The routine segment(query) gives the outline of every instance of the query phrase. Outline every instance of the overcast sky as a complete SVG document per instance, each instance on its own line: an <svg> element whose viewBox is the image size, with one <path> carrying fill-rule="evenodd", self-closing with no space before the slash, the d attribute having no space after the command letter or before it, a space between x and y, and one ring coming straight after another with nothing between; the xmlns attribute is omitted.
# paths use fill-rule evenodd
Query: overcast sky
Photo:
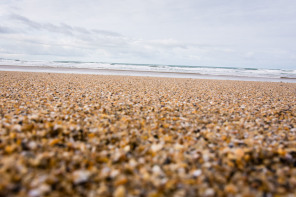
<svg viewBox="0 0 296 197"><path fill-rule="evenodd" d="M296 68L296 0L290 0L141 0L0 0L0 57L33 60L66 60L112 62L140 63L173 64L205 66L227 66L273 68Z"/></svg>

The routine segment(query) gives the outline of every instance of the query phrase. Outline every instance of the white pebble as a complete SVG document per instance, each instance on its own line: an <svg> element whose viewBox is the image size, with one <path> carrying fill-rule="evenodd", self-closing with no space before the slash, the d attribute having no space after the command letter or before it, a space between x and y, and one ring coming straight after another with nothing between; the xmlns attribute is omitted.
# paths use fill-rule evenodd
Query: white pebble
<svg viewBox="0 0 296 197"><path fill-rule="evenodd" d="M197 177L201 175L202 173L203 172L199 169L194 171L193 171L192 175L195 177Z"/></svg>

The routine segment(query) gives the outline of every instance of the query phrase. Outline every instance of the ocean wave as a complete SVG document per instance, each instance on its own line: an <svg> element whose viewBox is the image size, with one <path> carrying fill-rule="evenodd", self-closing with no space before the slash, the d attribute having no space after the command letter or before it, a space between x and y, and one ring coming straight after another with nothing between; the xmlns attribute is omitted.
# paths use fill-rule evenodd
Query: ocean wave
<svg viewBox="0 0 296 197"><path fill-rule="evenodd" d="M0 58L0 65L32 66L50 67L59 68L73 68L96 69L114 70L137 71L164 72L196 74L207 75L225 76L246 77L270 78L283 79L283 78L294 79L296 78L296 70L278 69L269 69L251 68L229 67L213 67L199 66L179 65L175 65L141 64L117 63L101 62L92 62L70 61L28 61L16 59L6 59Z"/></svg>

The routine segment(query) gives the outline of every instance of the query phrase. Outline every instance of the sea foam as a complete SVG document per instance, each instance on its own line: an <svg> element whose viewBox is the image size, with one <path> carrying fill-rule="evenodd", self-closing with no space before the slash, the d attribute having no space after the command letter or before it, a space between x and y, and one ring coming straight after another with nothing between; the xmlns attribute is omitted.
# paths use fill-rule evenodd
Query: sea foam
<svg viewBox="0 0 296 197"><path fill-rule="evenodd" d="M0 65L28 66L35 66L47 68L75 68L92 69L113 70L120 71L143 72L151 72L168 73L191 74L204 75L219 76L242 77L259 78L282 79L296 79L296 70L290 69L269 69L251 68L229 67L215 67L197 66L175 65L148 64L137 64L119 63L97 62L90 62L68 61L31 61L8 59L0 59Z"/></svg>

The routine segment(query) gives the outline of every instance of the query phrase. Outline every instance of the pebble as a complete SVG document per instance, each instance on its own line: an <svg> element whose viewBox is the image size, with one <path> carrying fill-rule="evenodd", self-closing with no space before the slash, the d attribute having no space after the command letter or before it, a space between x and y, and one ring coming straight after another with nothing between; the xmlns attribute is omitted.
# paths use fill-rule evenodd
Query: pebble
<svg viewBox="0 0 296 197"><path fill-rule="evenodd" d="M193 171L192 175L195 177L197 177L201 175L202 173L202 171L200 170L196 170L194 171Z"/></svg>
<svg viewBox="0 0 296 197"><path fill-rule="evenodd" d="M155 196L295 196L296 178L296 84L287 83L230 81L190 79L89 75L7 72L0 72L0 196L118 196Z"/></svg>
<svg viewBox="0 0 296 197"><path fill-rule="evenodd" d="M124 186L119 186L119 188L118 186L114 192L114 197L125 197L126 195L125 196L126 191Z"/></svg>
<svg viewBox="0 0 296 197"><path fill-rule="evenodd" d="M38 197L43 196L47 193L51 191L51 190L50 186L46 184L43 184L38 187L38 188L30 190L29 192L29 196L32 197Z"/></svg>
<svg viewBox="0 0 296 197"><path fill-rule="evenodd" d="M209 197L214 196L215 192L214 189L210 188L206 189L206 190L204 194L205 196Z"/></svg>
<svg viewBox="0 0 296 197"><path fill-rule="evenodd" d="M73 174L73 181L75 184L79 184L87 182L90 176L90 172L85 170L76 170L78 171L74 171Z"/></svg>
<svg viewBox="0 0 296 197"><path fill-rule="evenodd" d="M163 174L163 172L159 166L158 165L154 165L156 166L153 166L152 171L154 174L158 175Z"/></svg>

